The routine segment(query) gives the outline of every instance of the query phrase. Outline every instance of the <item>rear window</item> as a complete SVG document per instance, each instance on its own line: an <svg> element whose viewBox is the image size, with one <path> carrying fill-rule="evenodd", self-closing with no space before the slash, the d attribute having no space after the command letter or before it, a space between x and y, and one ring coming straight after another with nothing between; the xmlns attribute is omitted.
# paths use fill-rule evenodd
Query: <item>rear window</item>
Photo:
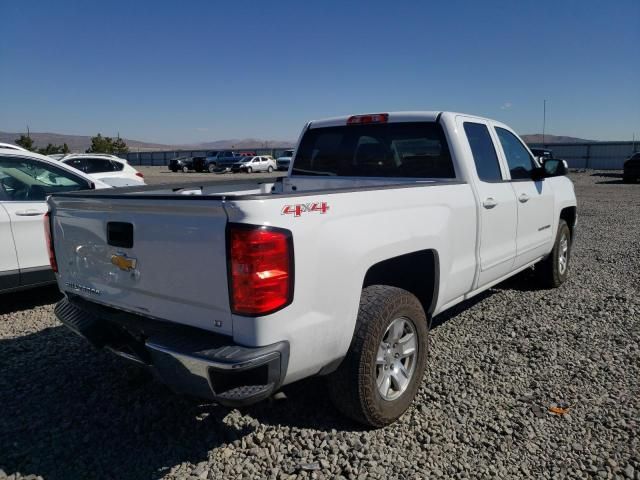
<svg viewBox="0 0 640 480"><path fill-rule="evenodd" d="M303 136L294 161L293 173L303 175L327 175L373 177L455 178L453 163L442 127L434 122L413 122L409 123L394 123L355 125L309 129Z"/></svg>

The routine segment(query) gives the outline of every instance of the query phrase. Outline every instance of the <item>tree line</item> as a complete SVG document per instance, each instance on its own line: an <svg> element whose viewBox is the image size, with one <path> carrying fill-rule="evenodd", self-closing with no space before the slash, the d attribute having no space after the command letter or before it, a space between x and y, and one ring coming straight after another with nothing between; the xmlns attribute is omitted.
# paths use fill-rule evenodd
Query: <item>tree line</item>
<svg viewBox="0 0 640 480"><path fill-rule="evenodd" d="M119 136L115 138L103 136L99 133L91 139L91 145L86 151L86 153L104 153L116 155L126 153L130 150L125 142ZM45 147L36 147L33 140L28 133L26 134L21 134L19 138L15 140L15 144L20 146L28 150L45 155L56 154L66 154L71 152L66 142L62 145L54 145L50 143Z"/></svg>

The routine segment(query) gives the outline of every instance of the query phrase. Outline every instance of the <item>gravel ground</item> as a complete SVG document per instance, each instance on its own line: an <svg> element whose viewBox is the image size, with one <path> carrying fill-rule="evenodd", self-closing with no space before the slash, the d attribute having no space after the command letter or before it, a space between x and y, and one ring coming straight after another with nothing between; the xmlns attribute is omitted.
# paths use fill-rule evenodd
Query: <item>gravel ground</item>
<svg viewBox="0 0 640 480"><path fill-rule="evenodd" d="M52 288L0 296L0 475L52 478L162 478L173 479L264 478L623 478L640 479L640 298L640 185L623 185L619 173L587 172L572 174L579 199L579 228L568 282L558 290L537 291L527 272L434 319L430 364L415 404L395 425L369 432L339 416L328 402L321 379L310 379L290 386L271 400L238 412L175 395L145 373L102 351L98 353L55 321L52 307L59 294ZM552 406L568 407L567 414L555 415L548 410ZM156 168L154 182L182 174L164 174Z"/></svg>

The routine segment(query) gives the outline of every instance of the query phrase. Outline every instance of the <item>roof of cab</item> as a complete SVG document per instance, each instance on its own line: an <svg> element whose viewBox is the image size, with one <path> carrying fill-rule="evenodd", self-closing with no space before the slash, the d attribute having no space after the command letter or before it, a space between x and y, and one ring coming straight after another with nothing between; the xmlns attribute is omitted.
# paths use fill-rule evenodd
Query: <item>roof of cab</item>
<svg viewBox="0 0 640 480"><path fill-rule="evenodd" d="M371 112L367 113L327 118L327 119L314 120L309 123L309 128L317 128L335 126L341 126L346 125L348 119L353 116L363 115L388 114L388 123L399 122L420 122L418 121L432 122L436 121L438 117L444 115L454 117L461 116L499 123L487 118L476 115L457 112L445 111L400 111L396 112Z"/></svg>
<svg viewBox="0 0 640 480"><path fill-rule="evenodd" d="M388 114L388 123L397 122L431 121L435 121L441 112L433 111L401 111L399 112L373 112L328 118L326 119L315 120L310 122L310 128L315 128L346 125L348 119L353 116L375 114L380 113L384 113Z"/></svg>

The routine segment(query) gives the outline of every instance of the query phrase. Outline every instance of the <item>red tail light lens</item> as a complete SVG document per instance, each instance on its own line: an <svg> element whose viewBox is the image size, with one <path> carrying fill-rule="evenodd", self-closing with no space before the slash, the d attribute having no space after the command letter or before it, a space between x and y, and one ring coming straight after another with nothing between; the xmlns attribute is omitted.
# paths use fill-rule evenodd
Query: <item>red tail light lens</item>
<svg viewBox="0 0 640 480"><path fill-rule="evenodd" d="M372 123L387 123L389 114L385 113L380 113L378 114L374 114L358 115L349 117L347 121L347 125L371 124Z"/></svg>
<svg viewBox="0 0 640 480"><path fill-rule="evenodd" d="M136 172L135 175L141 178L144 178L144 175L140 172Z"/></svg>
<svg viewBox="0 0 640 480"><path fill-rule="evenodd" d="M256 226L230 225L228 232L228 244L230 261L229 272L229 280L231 307L233 313L252 316L263 315L274 312L291 303L293 296L293 248L291 234L287 230Z"/></svg>
<svg viewBox="0 0 640 480"><path fill-rule="evenodd" d="M53 271L57 273L58 272L58 268L53 245L52 230L51 220L49 211L44 216L44 224L45 236L47 247L50 265Z"/></svg>

